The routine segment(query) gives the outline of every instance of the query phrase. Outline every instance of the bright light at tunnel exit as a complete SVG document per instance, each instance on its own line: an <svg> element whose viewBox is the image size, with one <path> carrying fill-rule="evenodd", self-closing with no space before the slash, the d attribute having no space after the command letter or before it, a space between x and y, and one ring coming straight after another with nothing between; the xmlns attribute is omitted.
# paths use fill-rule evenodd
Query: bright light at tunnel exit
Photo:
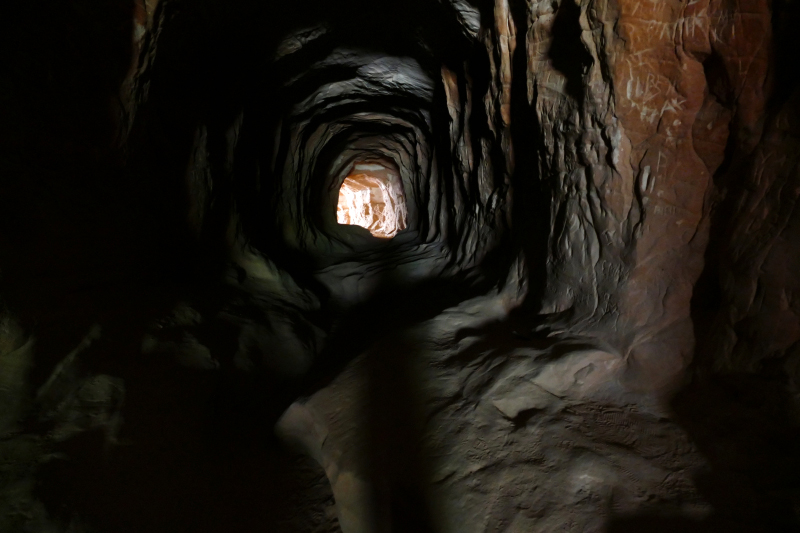
<svg viewBox="0 0 800 533"><path fill-rule="evenodd" d="M340 189L337 210L337 222L343 225L357 225L368 229L375 238L390 239L406 227L406 205L403 193L392 179L387 169L381 165L369 164L357 164L353 171L344 181Z"/></svg>

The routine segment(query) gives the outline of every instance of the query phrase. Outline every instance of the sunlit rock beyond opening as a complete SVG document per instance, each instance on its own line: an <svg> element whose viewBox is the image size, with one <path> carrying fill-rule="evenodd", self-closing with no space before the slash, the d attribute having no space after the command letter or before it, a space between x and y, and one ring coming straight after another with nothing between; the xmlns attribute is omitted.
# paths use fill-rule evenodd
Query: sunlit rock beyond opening
<svg viewBox="0 0 800 533"><path fill-rule="evenodd" d="M357 225L368 229L373 236L380 238L391 238L406 227L406 205L404 195L395 175L382 165L374 164L357 164L350 175L345 179L340 189L337 212L338 223L345 225Z"/></svg>

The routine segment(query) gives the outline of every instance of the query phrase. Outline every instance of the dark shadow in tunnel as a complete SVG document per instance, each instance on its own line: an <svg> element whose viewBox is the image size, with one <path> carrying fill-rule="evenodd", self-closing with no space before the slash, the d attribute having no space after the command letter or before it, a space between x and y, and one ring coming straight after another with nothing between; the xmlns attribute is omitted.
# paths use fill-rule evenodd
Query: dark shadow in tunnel
<svg viewBox="0 0 800 533"><path fill-rule="evenodd" d="M370 455L368 459L370 476L375 489L373 496L376 506L377 522L381 531L434 533L430 504L427 500L426 490L429 474L422 450L424 422L413 387L415 381L412 367L419 354L419 346L397 334L390 334L378 345L379 349L369 351L367 363L370 374L368 414L368 434Z"/></svg>
<svg viewBox="0 0 800 533"><path fill-rule="evenodd" d="M693 519L655 510L632 516L616 516L609 521L607 531L611 533L662 531L731 532L800 532L800 455L796 445L800 436L800 426L788 412L793 401L788 392L785 379L778 374L771 376L741 375L714 376L696 380L677 395L672 404L676 421L689 435L708 464L694 479L700 494L713 510L707 517Z"/></svg>
<svg viewBox="0 0 800 533"><path fill-rule="evenodd" d="M142 531L167 532L187 530L209 533L234 529L242 532L273 531L302 533L308 530L309 523L328 521L324 510L333 503L321 469L312 462L294 459L272 438L267 412L269 408L248 395L253 388L227 369L216 372L188 369L161 354L142 356L135 338L126 343L109 331L108 340L98 342L85 356L94 362L86 371L124 378L125 391L121 425L111 444L103 430L87 430L54 446L52 451L62 455L45 463L37 475L37 494L53 518L67 525L75 520L101 530L137 533ZM310 517L302 518L301 508Z"/></svg>
<svg viewBox="0 0 800 533"><path fill-rule="evenodd" d="M381 285L386 287L367 302L339 317L336 326L319 358L320 362L304 385L304 389L295 392L294 398L307 397L328 385L355 356L364 354L369 375L365 422L368 456L364 458L370 482L375 489L371 495L378 531L395 531L401 533L434 532L430 504L426 496L427 463L422 450L424 419L417 404L419 400L413 368L422 348L412 339L404 337L404 331L438 315L445 309L471 297L483 294L497 284L487 280L478 283L463 279L431 282L401 289L393 288L394 282L388 274Z"/></svg>
<svg viewBox="0 0 800 533"><path fill-rule="evenodd" d="M566 78L565 92L577 101L582 104L584 97L584 88L583 77L591 66L593 62L593 58L586 48L581 39L583 31L580 25L581 6L573 0L560 0L551 30L552 39L548 53L554 68L562 73Z"/></svg>
<svg viewBox="0 0 800 533"><path fill-rule="evenodd" d="M533 102L528 101L527 77L520 74L527 72L527 54L524 41L518 43L513 59L512 99L511 103L512 117L511 131L514 144L515 169L512 179L513 196L511 202L514 249L522 252L527 269L528 293L522 307L527 311L539 311L544 294L547 275L545 259L548 255L548 245L550 237L550 214L553 194L547 187L548 180L540 173L540 160L546 148L540 135L541 128L535 107L537 95L532 93ZM519 3L513 3L512 15L518 27L524 27L527 19L527 8Z"/></svg>
<svg viewBox="0 0 800 533"><path fill-rule="evenodd" d="M36 341L33 364L26 383L32 397L96 324L100 334L66 369L61 390L38 397L13 433L0 435L3 467L3 485L18 480L35 487L31 502L26 494L7 504L36 510L32 519L50 520L56 528L128 532L309 531L300 509L324 523L331 496L319 466L293 459L273 440L265 408L246 392L237 398L241 377L227 368L220 373L189 368L163 353L142 354L142 338L181 301L196 298L206 316L213 316L226 296L218 285L221 261L206 262L216 251L203 250L185 225L185 173L197 119L208 119L223 128L230 110L207 110L202 102L226 93L226 78L203 84L202 56L208 48L184 55L180 47L198 44L185 33L169 34L159 44L163 61L146 74L159 77L132 129L128 154L123 147L126 118L119 102L120 86L132 62L133 1L101 2L73 1L18 4L5 14L9 29L2 35L18 53L4 55L3 105L0 198L0 264L3 304ZM102 375L123 381L124 391L117 434L106 424L60 439L50 438L62 415L87 425L98 405L71 405L85 380ZM235 332L222 322L203 331L202 341L227 364L236 346ZM29 463L12 461L11 452L33 457ZM22 513L17 531L31 531ZM164 1L162 9L174 9L174 3ZM59 416L48 416L47 409L57 409Z"/></svg>

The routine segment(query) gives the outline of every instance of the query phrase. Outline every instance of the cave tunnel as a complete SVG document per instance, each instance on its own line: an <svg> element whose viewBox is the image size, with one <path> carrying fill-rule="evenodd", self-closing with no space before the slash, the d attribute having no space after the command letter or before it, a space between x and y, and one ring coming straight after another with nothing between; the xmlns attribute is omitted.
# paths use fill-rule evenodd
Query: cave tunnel
<svg viewBox="0 0 800 533"><path fill-rule="evenodd" d="M14 5L5 15L0 112L0 533L240 533L727 532L800 531L800 92L794 63L800 48L791 23L800 17L800 4L789 0L747 2L602 0L299 0L286 4L245 0L35 0Z"/></svg>

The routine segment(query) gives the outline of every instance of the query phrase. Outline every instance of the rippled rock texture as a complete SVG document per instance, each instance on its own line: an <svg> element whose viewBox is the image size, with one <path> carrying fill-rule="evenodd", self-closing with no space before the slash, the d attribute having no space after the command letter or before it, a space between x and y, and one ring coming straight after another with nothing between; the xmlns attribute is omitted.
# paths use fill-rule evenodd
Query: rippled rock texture
<svg viewBox="0 0 800 533"><path fill-rule="evenodd" d="M3 62L0 231L0 532L312 532L793 531L800 528L800 280L798 80L794 63L800 50L792 23L800 14L794 1L643 0L407 0L270 3L245 0L40 1L17 5L8 13Z"/></svg>

